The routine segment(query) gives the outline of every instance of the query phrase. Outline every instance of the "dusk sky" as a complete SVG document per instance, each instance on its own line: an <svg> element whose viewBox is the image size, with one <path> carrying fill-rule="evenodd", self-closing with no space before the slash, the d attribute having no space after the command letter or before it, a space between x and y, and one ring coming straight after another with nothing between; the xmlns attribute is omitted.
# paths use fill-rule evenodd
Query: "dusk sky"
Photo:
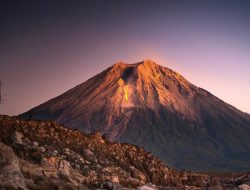
<svg viewBox="0 0 250 190"><path fill-rule="evenodd" d="M26 111L62 93L92 77L118 61L133 63L146 59L150 59L162 65L177 71L192 83L209 91L224 101L245 112L250 113L250 0L196 0L95 0L22 0L7 0L0 2L0 79L2 83L2 93L4 100L0 107L0 114L17 115Z"/></svg>

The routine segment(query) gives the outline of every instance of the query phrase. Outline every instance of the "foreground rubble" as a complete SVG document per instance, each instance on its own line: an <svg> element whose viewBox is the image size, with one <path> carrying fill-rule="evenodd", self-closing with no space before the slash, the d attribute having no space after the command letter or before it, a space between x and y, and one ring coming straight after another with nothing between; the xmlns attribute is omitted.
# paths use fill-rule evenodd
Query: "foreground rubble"
<svg viewBox="0 0 250 190"><path fill-rule="evenodd" d="M213 190L222 189L250 189L250 174L233 174L222 177L201 174L175 170L168 167L158 158L147 152L143 148L128 144L124 144L109 142L97 132L88 135L81 132L70 129L51 121L23 121L14 117L0 116L0 189L67 189L71 190L98 189L118 190L133 189L147 190L158 189L209 189Z"/></svg>

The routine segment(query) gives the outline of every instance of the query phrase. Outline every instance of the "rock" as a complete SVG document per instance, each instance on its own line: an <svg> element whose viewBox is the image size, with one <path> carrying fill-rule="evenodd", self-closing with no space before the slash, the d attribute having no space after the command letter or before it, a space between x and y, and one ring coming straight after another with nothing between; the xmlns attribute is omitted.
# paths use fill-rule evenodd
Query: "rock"
<svg viewBox="0 0 250 190"><path fill-rule="evenodd" d="M112 176L111 178L111 182L115 183L119 183L119 177L117 176Z"/></svg>
<svg viewBox="0 0 250 190"><path fill-rule="evenodd" d="M97 170L102 169L102 166L98 164L97 163L96 168Z"/></svg>
<svg viewBox="0 0 250 190"><path fill-rule="evenodd" d="M29 144L30 143L30 139L26 137L25 136L24 141L25 143Z"/></svg>
<svg viewBox="0 0 250 190"><path fill-rule="evenodd" d="M46 148L42 147L38 147L38 150L42 152L45 152L46 150Z"/></svg>
<svg viewBox="0 0 250 190"><path fill-rule="evenodd" d="M136 188L139 190L156 190L158 188L153 188L152 186L144 185L145 186L140 186Z"/></svg>
<svg viewBox="0 0 250 190"><path fill-rule="evenodd" d="M88 149L83 149L83 157L87 160L91 162L95 162L96 164L97 160L94 153Z"/></svg>
<svg viewBox="0 0 250 190"><path fill-rule="evenodd" d="M90 163L92 162L90 162L86 160L85 161L85 162L88 166Z"/></svg>
<svg viewBox="0 0 250 190"><path fill-rule="evenodd" d="M24 136L21 132L15 131L13 135L13 140L15 144L22 144L23 143L22 139Z"/></svg>
<svg viewBox="0 0 250 190"><path fill-rule="evenodd" d="M70 151L69 148L64 148L64 152L69 152Z"/></svg>
<svg viewBox="0 0 250 190"><path fill-rule="evenodd" d="M57 168L59 160L59 158L57 157L52 156L50 157L43 157L41 160L41 165L43 166Z"/></svg>
<svg viewBox="0 0 250 190"><path fill-rule="evenodd" d="M246 184L243 184L238 186L238 190L250 190L250 186Z"/></svg>
<svg viewBox="0 0 250 190"><path fill-rule="evenodd" d="M126 180L128 180L128 185L132 187L136 187L144 185L144 183L140 181L141 180L134 178L130 177Z"/></svg>
<svg viewBox="0 0 250 190"><path fill-rule="evenodd" d="M68 148L64 148L63 150L66 155L69 155L70 153L70 149Z"/></svg>
<svg viewBox="0 0 250 190"><path fill-rule="evenodd" d="M26 189L26 186L24 182L24 178L20 168L18 157L15 154L12 148L0 142L0 187L3 187L3 189Z"/></svg>
<svg viewBox="0 0 250 190"><path fill-rule="evenodd" d="M41 178L39 179L43 178L44 174L43 172L44 168L38 165L30 163L30 162L24 160L20 160L21 168L21 170L24 176L30 176L28 177L34 179Z"/></svg>
<svg viewBox="0 0 250 190"><path fill-rule="evenodd" d="M59 188L57 189L62 190L77 190L77 188L75 187L76 186L71 183L63 183L65 184L60 184Z"/></svg>
<svg viewBox="0 0 250 190"><path fill-rule="evenodd" d="M114 190L124 187L122 185L118 183L114 183L109 181L106 182L101 185L101 189L102 188L109 190Z"/></svg>
<svg viewBox="0 0 250 190"><path fill-rule="evenodd" d="M104 189L112 190L113 185L112 187L113 184L110 182L106 182L102 184L101 183L101 188Z"/></svg>
<svg viewBox="0 0 250 190"><path fill-rule="evenodd" d="M81 168L79 164L75 163L74 167L75 166L78 170L79 169Z"/></svg>
<svg viewBox="0 0 250 190"><path fill-rule="evenodd" d="M70 176L73 181L74 179L74 183L82 184L85 183L86 179L86 177L81 174L76 170L71 170L70 172Z"/></svg>
<svg viewBox="0 0 250 190"><path fill-rule="evenodd" d="M69 162L64 160L60 160L59 163L58 169L59 171L59 175L64 179L69 180L67 181L72 181L70 176L70 172L71 166Z"/></svg>
<svg viewBox="0 0 250 190"><path fill-rule="evenodd" d="M113 185L112 189L115 190L123 187L121 184L117 183L112 183Z"/></svg>
<svg viewBox="0 0 250 190"><path fill-rule="evenodd" d="M34 181L30 179L26 179L25 182L26 185L28 189L37 189L37 185L34 183Z"/></svg>
<svg viewBox="0 0 250 190"><path fill-rule="evenodd" d="M38 142L35 141L32 143L33 147L38 147L39 143L38 145Z"/></svg>
<svg viewBox="0 0 250 190"><path fill-rule="evenodd" d="M58 168L57 170L59 159L55 157L48 157L46 158L42 158L41 162L42 170L43 175L49 178L58 178Z"/></svg>
<svg viewBox="0 0 250 190"><path fill-rule="evenodd" d="M136 167L131 166L133 167L130 167L131 172L131 176L135 178L140 180L141 181L145 183L146 182L146 178L144 174L138 170L136 169L134 168Z"/></svg>

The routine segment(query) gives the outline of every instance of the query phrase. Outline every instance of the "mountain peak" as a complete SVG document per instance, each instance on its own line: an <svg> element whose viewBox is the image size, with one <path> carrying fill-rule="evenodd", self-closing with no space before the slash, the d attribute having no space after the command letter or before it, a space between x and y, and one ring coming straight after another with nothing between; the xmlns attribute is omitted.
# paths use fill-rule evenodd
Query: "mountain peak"
<svg viewBox="0 0 250 190"><path fill-rule="evenodd" d="M188 107L184 101L186 101L187 97L195 93L195 87L190 83L183 77L179 74L165 67L158 64L151 60L147 59L133 64L128 64L124 62L119 62L115 64L111 67L111 71L105 76L109 76L107 81L117 81L120 90L116 91L123 93L118 93L125 102L126 106L129 102L130 108L132 104L134 108L135 107L145 107L145 106L158 112L160 106L165 106L172 110L178 110L183 114L188 115L193 117L194 115L192 111ZM178 99L175 97L179 97Z"/></svg>
<svg viewBox="0 0 250 190"><path fill-rule="evenodd" d="M155 62L149 59L145 59L145 60L135 63L130 64L122 61L120 61L116 63L111 67L113 68L117 68L132 67L137 67L141 65L145 66L146 67L157 67L161 65L159 65Z"/></svg>
<svg viewBox="0 0 250 190"><path fill-rule="evenodd" d="M168 71L172 71L169 69L159 65L153 61L148 59L139 62L131 64L130 64L123 62L118 62L111 67L111 71L116 73L116 75L122 79L125 83L126 84L130 83L135 82L140 78L142 78L148 82L153 78L157 80L159 80L159 76L164 72Z"/></svg>
<svg viewBox="0 0 250 190"><path fill-rule="evenodd" d="M89 133L96 130L104 134L111 140L122 142L134 143L138 145L143 146L148 150L153 152L172 165L179 168L194 169L198 169L205 166L209 168L213 167L218 168L214 163L218 163L224 166L225 162L230 170L231 166L230 155L237 157L237 149L250 155L249 130L250 118L230 106L206 91L193 85L177 72L157 64L151 60L145 60L132 64L128 64L124 62L118 62L104 71L61 95L23 114L22 118L45 119L54 120L58 122L69 126L73 128L77 128ZM246 161L245 165L238 164L237 168L250 168L250 162ZM211 155L206 153L206 148L210 151ZM231 138L227 138L228 134L232 134ZM243 156L241 162L245 162ZM193 156L199 155L193 159ZM208 163L209 158L212 161ZM225 150L220 152L217 150Z"/></svg>

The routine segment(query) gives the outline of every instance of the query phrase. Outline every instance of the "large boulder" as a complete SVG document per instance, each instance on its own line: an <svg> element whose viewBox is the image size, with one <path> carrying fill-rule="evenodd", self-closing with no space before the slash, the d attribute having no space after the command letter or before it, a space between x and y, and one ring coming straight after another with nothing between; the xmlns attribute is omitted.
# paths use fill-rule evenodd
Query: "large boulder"
<svg viewBox="0 0 250 190"><path fill-rule="evenodd" d="M58 167L58 171L60 176L61 177L66 180L68 181L72 181L70 175L70 173L71 167L69 162L64 160L60 160L59 163Z"/></svg>
<svg viewBox="0 0 250 190"><path fill-rule="evenodd" d="M26 189L26 185L25 184L23 175L21 171L18 159L14 152L12 148L0 142L0 187L3 187L3 189Z"/></svg>

